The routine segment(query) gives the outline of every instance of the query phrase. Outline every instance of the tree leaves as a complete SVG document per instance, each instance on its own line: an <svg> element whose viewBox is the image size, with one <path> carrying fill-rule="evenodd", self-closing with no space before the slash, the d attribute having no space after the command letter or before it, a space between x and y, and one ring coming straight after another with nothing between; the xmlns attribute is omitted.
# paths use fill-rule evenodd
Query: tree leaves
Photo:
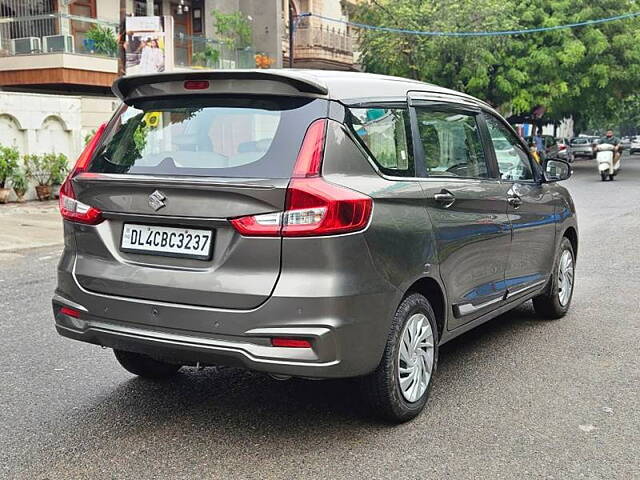
<svg viewBox="0 0 640 480"><path fill-rule="evenodd" d="M498 106L504 113L520 113L528 111L537 104L546 104L548 115L559 119L573 113L582 127L592 122L615 116L618 103L633 97L640 82L640 18L619 21L570 29L501 37L430 37L364 30L358 32L364 70L414 78L470 93ZM595 3L590 0L453 0L446 2L435 0L371 0L351 7L350 18L356 22L374 25L429 31L489 31L548 27L640 11L640 0L601 0ZM611 97L614 101L603 101L603 97Z"/></svg>

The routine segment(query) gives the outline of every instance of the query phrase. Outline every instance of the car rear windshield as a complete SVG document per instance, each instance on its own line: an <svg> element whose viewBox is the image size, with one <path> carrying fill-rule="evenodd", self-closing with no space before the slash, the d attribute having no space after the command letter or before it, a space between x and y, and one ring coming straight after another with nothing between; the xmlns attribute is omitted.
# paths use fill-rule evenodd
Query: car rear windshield
<svg viewBox="0 0 640 480"><path fill-rule="evenodd" d="M570 143L578 145L579 144L589 144L592 142L588 139L586 138L577 138L570 141L572 142Z"/></svg>
<svg viewBox="0 0 640 480"><path fill-rule="evenodd" d="M249 178L286 178L290 176L306 130L313 120L327 116L327 101L319 99L268 97L244 98L179 98L168 100L145 101L129 107L124 106L110 122L109 131L89 167L90 172L183 176L205 176Z"/></svg>

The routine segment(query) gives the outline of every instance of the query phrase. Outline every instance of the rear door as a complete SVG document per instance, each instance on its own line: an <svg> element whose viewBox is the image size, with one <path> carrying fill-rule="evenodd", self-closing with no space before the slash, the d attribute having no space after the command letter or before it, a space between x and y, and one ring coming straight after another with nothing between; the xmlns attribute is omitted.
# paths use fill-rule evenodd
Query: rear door
<svg viewBox="0 0 640 480"><path fill-rule="evenodd" d="M545 283L553 264L555 249L555 201L549 185L538 181L539 175L535 162L530 158L524 146L513 131L500 118L485 112L486 122L503 184L503 191L508 203L508 215L512 228L512 239L505 279L509 299L525 293ZM509 145L509 149L504 148L505 143Z"/></svg>
<svg viewBox="0 0 640 480"><path fill-rule="evenodd" d="M327 116L328 101L322 99L270 96L180 96L151 100L141 99L131 106L122 108L110 123L106 134L87 171L73 178L73 187L80 201L101 210L106 221L94 227L76 225L77 258L74 273L81 286L92 292L165 302L234 309L255 308L270 296L280 273L281 238L242 237L230 225L229 218L282 211L290 175L307 128L313 120Z"/></svg>
<svg viewBox="0 0 640 480"><path fill-rule="evenodd" d="M480 111L470 106L412 99L417 156L417 162L422 166L424 179L421 183L430 217L435 227L440 266L440 272L454 313L448 327L455 328L501 305L506 293L504 279L511 239L506 200L495 170L485 150L482 136Z"/></svg>

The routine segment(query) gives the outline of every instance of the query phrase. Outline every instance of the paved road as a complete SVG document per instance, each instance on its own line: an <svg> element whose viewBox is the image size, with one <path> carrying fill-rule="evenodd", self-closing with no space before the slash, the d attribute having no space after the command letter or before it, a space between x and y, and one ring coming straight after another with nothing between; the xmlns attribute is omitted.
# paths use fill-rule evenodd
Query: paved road
<svg viewBox="0 0 640 480"><path fill-rule="evenodd" d="M233 370L188 370L174 382L157 384L134 378L119 367L109 351L59 338L53 330L49 301L54 286L55 248L42 249L20 254L0 254L0 475L4 478L350 478L557 478L640 478L640 301L640 157L627 160L617 181L601 183L591 161L576 162L574 176L568 183L578 206L581 241L574 302L570 315L559 321L537 321L529 304L461 337L444 347L427 412L414 421L397 427L378 423L365 416L349 381L275 381L263 375Z"/></svg>

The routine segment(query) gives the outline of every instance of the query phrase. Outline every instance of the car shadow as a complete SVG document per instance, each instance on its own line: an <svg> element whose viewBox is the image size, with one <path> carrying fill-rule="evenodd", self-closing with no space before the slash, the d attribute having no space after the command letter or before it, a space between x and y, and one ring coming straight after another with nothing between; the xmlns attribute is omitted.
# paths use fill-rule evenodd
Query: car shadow
<svg viewBox="0 0 640 480"><path fill-rule="evenodd" d="M257 451L267 452L267 445L287 445L287 450L295 453L296 449L323 448L327 441L337 448L373 440L378 433L396 431L401 434L408 425L393 425L376 420L366 408L356 379L318 381L297 379L278 381L264 374L232 368L219 367L200 370L185 368L174 378L164 381L151 381L133 377L68 412L49 433L52 439L60 438L39 452L33 452L32 459L40 458L42 465L36 468L46 470L55 458L63 457L71 445L77 458L110 448L117 450L120 442L142 444L148 449L165 449L165 439L181 439L214 448L222 449L247 444ZM478 359L487 352L513 351L514 342L507 337L531 335L545 323L536 318L531 306L524 305L458 337L441 348L440 362L428 406L428 414L415 419L426 431L440 422L448 422L455 413L448 406L451 399L447 391L464 390L478 378Z"/></svg>
<svg viewBox="0 0 640 480"><path fill-rule="evenodd" d="M389 425L375 420L365 406L357 379L317 380L296 379L277 381L265 374L226 367L199 369L185 368L174 378L162 382L133 378L123 383L93 408L104 409L105 418L124 414L138 425L152 425L160 421L164 423L187 418L197 419L200 426L212 427L229 426L261 430L262 434L271 434L285 422L288 430L296 431L296 427L308 427L309 422L329 428L344 424L377 426L384 428ZM474 356L477 351L494 348L508 348L506 337L519 334L524 331L543 327L530 306L521 306L445 344L440 351L439 369L433 381L445 388L450 376L455 377L456 382L465 382L465 376L476 374L468 369L466 359Z"/></svg>

